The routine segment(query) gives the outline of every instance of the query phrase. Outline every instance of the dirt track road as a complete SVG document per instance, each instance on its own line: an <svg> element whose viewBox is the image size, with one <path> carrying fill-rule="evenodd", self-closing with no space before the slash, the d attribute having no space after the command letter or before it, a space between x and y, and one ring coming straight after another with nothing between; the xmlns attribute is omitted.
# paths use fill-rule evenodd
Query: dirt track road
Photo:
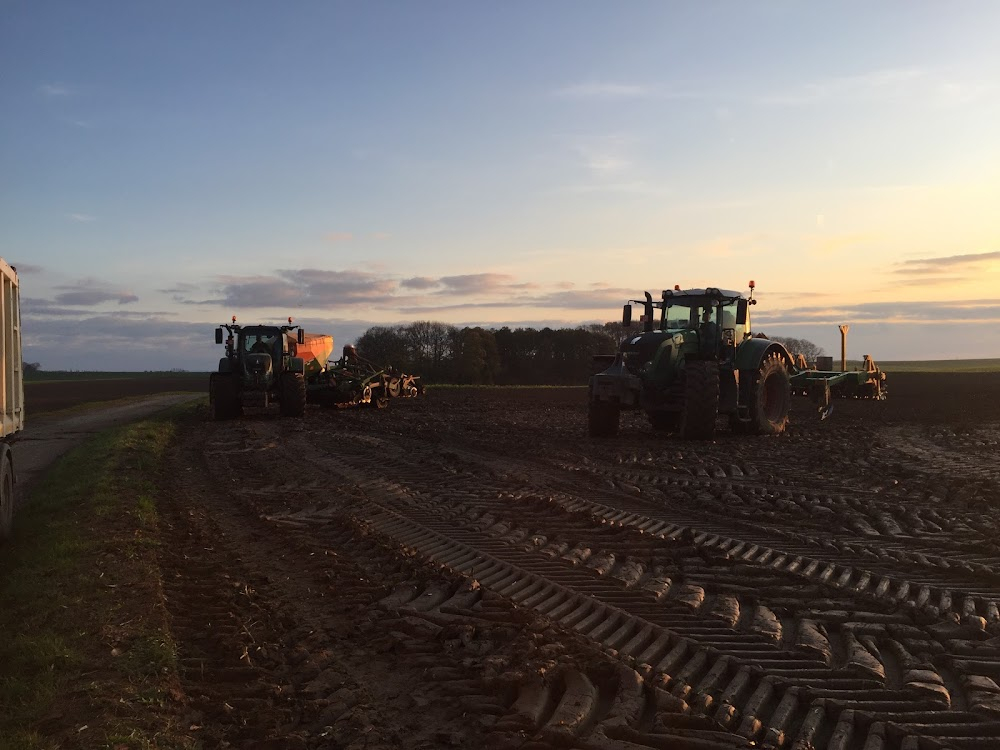
<svg viewBox="0 0 1000 750"><path fill-rule="evenodd" d="M637 416L616 441L586 439L582 390L433 391L427 399L394 402L388 410L309 411L303 421L258 416L217 424L203 414L187 426L166 482L164 572L191 722L206 745L398 748L472 747L726 748L758 743L795 749L1000 747L1000 526L999 419L994 406L961 403L963 416L942 420L903 397L900 405L844 403L828 422L814 422L804 405L785 436L689 443L655 433Z"/></svg>
<svg viewBox="0 0 1000 750"><path fill-rule="evenodd" d="M61 455L87 437L105 429L138 420L173 405L197 398L201 395L192 393L153 396L127 404L75 413L67 416L56 413L44 415L30 420L14 445L13 454L17 474L16 503L20 504L26 496L28 489L41 471Z"/></svg>

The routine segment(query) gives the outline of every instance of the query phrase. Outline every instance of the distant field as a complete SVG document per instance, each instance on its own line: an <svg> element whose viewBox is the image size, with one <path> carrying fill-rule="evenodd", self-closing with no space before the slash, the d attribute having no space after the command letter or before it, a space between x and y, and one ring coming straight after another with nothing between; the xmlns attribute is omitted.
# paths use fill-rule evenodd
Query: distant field
<svg viewBox="0 0 1000 750"><path fill-rule="evenodd" d="M208 373L147 372L143 373L64 372L60 373L40 373L38 379L28 379L25 384L25 412L31 416L76 407L82 404L107 402L171 392L192 392L208 394Z"/></svg>
<svg viewBox="0 0 1000 750"><path fill-rule="evenodd" d="M182 379L186 378L204 380L207 376L208 372L186 372L164 371L129 372L70 371L43 371L36 373L25 374L25 382L30 383L105 380L150 380L167 378L174 379Z"/></svg>

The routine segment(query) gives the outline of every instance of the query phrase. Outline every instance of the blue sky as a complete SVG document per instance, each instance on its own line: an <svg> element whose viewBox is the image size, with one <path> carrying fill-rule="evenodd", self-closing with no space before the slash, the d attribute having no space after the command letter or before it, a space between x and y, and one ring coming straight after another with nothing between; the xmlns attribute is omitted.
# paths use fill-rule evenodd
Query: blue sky
<svg viewBox="0 0 1000 750"><path fill-rule="evenodd" d="M234 313L247 323L295 318L345 344L370 325L432 319L457 324L562 326L613 319L625 298L671 286L758 286L758 326L769 333L809 338L834 353L839 345L836 323L852 323L851 350L884 359L1000 356L1000 44L1000 4L993 3L567 2L349 2L6 2L0 8L0 252L21 271L25 357L50 369L210 369L217 358L211 329Z"/></svg>

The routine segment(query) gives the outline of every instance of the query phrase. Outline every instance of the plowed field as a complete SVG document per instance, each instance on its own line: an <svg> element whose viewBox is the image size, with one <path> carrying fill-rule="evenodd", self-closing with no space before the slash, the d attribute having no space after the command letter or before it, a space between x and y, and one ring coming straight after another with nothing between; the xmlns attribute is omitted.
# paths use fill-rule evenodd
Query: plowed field
<svg viewBox="0 0 1000 750"><path fill-rule="evenodd" d="M205 409L185 425L164 486L164 580L191 730L206 746L398 748L474 747L727 748L756 745L825 749L1000 748L1000 375L900 375L891 379L889 402L840 402L829 421L815 422L805 399L797 403L792 426L783 437L738 438L724 431L711 443L689 443L653 432L642 416L629 416L615 441L586 438L584 389L432 389L426 398L393 401L389 409L309 410L301 421L260 412L233 422L213 422Z"/></svg>
<svg viewBox="0 0 1000 750"><path fill-rule="evenodd" d="M26 411L31 419L36 415L65 409L83 404L108 401L131 397L139 397L168 392L208 392L208 374L182 374L177 375L124 377L98 379L59 380L25 383L24 387Z"/></svg>

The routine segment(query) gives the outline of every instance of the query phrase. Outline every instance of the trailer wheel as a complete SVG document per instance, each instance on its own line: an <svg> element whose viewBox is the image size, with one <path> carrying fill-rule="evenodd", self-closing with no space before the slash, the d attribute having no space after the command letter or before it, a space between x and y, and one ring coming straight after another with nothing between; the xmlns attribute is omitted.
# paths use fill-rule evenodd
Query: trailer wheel
<svg viewBox="0 0 1000 750"><path fill-rule="evenodd" d="M719 403L719 371L718 362L714 360L693 360L685 363L685 396L678 427L681 437L685 439L711 439L714 435Z"/></svg>
<svg viewBox="0 0 1000 750"><path fill-rule="evenodd" d="M281 377L281 389L279 407L279 414L283 417L302 417L305 412L307 397L306 387L304 377L298 373L284 372Z"/></svg>
<svg viewBox="0 0 1000 750"><path fill-rule="evenodd" d="M620 421L620 403L609 401L590 400L588 410L588 429L590 437L612 437L618 434Z"/></svg>
<svg viewBox="0 0 1000 750"><path fill-rule="evenodd" d="M6 539L12 534L14 506L13 477L13 470L9 448L5 445L0 448L1 453L0 458L0 493L0 540Z"/></svg>
<svg viewBox="0 0 1000 750"><path fill-rule="evenodd" d="M221 421L235 419L241 416L242 408L233 375L216 373L212 383L214 415L217 421Z"/></svg>
<svg viewBox="0 0 1000 750"><path fill-rule="evenodd" d="M748 407L750 419L746 426L746 431L753 434L767 434L774 435L782 433L787 426L791 395L789 374L782 358L775 352L764 359L754 375L750 390Z"/></svg>

